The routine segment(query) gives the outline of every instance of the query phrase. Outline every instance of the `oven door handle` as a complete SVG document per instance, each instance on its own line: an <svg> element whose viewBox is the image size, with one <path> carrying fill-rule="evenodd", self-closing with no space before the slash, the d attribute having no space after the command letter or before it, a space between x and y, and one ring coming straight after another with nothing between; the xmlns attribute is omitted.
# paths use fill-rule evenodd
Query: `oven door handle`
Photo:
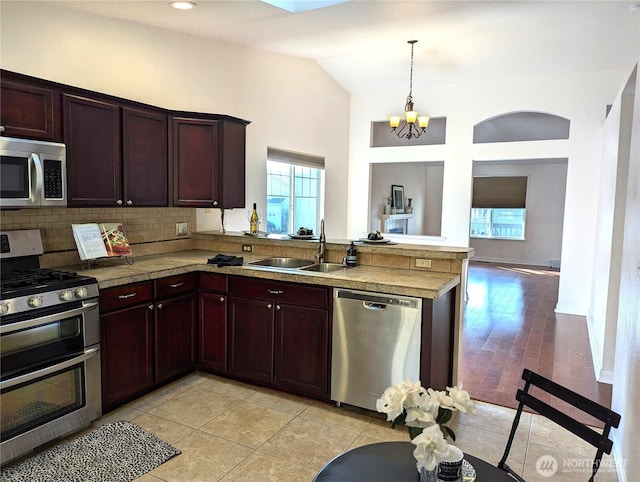
<svg viewBox="0 0 640 482"><path fill-rule="evenodd" d="M83 355L74 358L52 366L47 367L7 380L0 382L0 390L4 390L13 386L37 379L65 369L94 357L99 351L99 347L94 347L85 350Z"/></svg>
<svg viewBox="0 0 640 482"><path fill-rule="evenodd" d="M60 313L57 313L30 320L3 325L0 328L0 335L1 335L53 322L66 318L71 317L85 313L97 308L99 302L94 302L90 303L84 304L82 307Z"/></svg>

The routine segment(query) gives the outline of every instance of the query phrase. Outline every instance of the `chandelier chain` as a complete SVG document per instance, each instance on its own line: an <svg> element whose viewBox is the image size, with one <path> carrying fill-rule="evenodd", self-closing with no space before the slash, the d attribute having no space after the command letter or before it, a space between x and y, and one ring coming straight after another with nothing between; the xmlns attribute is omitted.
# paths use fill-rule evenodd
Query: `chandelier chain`
<svg viewBox="0 0 640 482"><path fill-rule="evenodd" d="M410 85L409 94L407 98L407 103L412 102L412 82L413 76L414 54L414 44L417 42L414 40L409 42L411 45L410 69Z"/></svg>

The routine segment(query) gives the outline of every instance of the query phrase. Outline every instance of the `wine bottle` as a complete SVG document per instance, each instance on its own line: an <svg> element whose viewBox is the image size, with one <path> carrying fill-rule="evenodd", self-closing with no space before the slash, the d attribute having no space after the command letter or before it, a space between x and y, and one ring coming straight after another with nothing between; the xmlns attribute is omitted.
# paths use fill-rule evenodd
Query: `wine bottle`
<svg viewBox="0 0 640 482"><path fill-rule="evenodd" d="M259 225L259 217L256 208L256 203L253 203L253 209L250 218L250 230L251 234L256 234L258 233Z"/></svg>
<svg viewBox="0 0 640 482"><path fill-rule="evenodd" d="M357 252L353 242L351 242L350 246L347 251L347 255L345 259L345 263L347 267L355 267L357 264Z"/></svg>

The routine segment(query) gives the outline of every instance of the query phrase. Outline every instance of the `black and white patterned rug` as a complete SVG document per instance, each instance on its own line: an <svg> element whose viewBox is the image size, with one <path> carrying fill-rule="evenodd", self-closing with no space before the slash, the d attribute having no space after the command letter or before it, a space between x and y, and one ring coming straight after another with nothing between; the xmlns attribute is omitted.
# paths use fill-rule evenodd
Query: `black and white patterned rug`
<svg viewBox="0 0 640 482"><path fill-rule="evenodd" d="M73 482L118 482L131 481L154 469L181 452L134 423L126 421L115 421L103 425L88 434L50 449L22 462L6 468L0 475L0 482L34 482L38 481Z"/></svg>

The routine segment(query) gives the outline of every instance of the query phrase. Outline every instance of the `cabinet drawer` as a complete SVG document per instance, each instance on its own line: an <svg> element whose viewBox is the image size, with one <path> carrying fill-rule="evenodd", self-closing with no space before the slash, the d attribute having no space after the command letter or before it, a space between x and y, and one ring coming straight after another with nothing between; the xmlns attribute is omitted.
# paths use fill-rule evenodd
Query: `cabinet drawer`
<svg viewBox="0 0 640 482"><path fill-rule="evenodd" d="M329 288L265 280L261 280L238 277L229 277L229 295L242 297L266 299L310 306L323 307L328 307L330 297Z"/></svg>
<svg viewBox="0 0 640 482"><path fill-rule="evenodd" d="M136 305L151 302L153 297L153 287L152 282L142 282L106 289L100 291L100 308L103 313Z"/></svg>
<svg viewBox="0 0 640 482"><path fill-rule="evenodd" d="M157 299L173 296L182 293L196 290L196 275L192 273L186 274L178 275L155 280L155 290Z"/></svg>
<svg viewBox="0 0 640 482"><path fill-rule="evenodd" d="M223 293L227 293L227 276L218 274L201 273L199 280L199 288L202 290L218 292Z"/></svg>

